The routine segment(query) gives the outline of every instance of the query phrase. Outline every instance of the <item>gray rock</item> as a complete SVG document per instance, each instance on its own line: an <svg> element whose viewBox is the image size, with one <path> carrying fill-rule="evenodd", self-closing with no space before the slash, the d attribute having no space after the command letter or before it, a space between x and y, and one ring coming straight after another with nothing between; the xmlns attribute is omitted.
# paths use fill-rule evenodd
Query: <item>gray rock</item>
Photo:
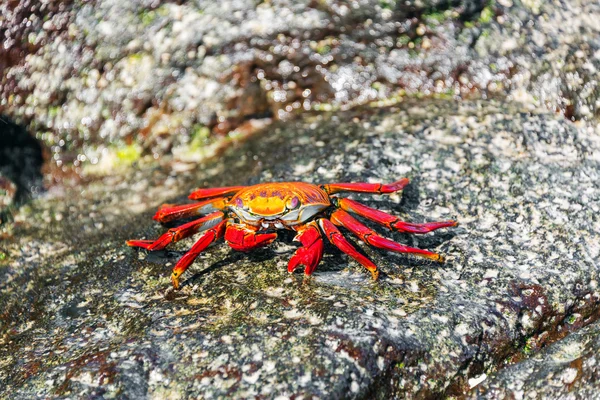
<svg viewBox="0 0 600 400"><path fill-rule="evenodd" d="M1 245L6 256L0 269L0 397L209 398L289 397L302 398L432 398L465 395L483 372L489 373L598 318L598 260L600 141L597 133L579 127L557 116L492 102L406 102L399 107L307 116L305 121L278 124L224 154L219 160L192 168L169 164L128 174L126 178L108 178L63 193L52 192L19 210ZM165 229L150 219L158 203L183 201L192 188L283 180L318 182L351 181L392 181L404 175L413 179L401 196L357 196L367 204L415 222L457 218L462 226L421 236L381 232L401 242L447 254L447 263L438 264L360 246L380 267L384 276L376 283L362 267L330 247L312 279L305 283L301 274L288 275L286 264L294 250L285 234L271 247L245 254L234 252L223 244L210 247L184 275L182 291L170 290L169 269L191 244L183 240L164 252L149 253L125 247L125 239L158 237Z"/></svg>
<svg viewBox="0 0 600 400"><path fill-rule="evenodd" d="M478 386L473 398L513 399L522 398L551 398L574 399L598 399L600 395L600 361L598 357L600 353L600 323L597 322L570 335L520 363L507 367Z"/></svg>
<svg viewBox="0 0 600 400"><path fill-rule="evenodd" d="M16 195L17 189L16 185L10 179L6 177L0 172L0 214L4 211L10 206L12 205ZM0 221L1 224L1 218Z"/></svg>
<svg viewBox="0 0 600 400"><path fill-rule="evenodd" d="M247 120L258 117L287 118L305 110L329 110L376 102L392 104L407 96L431 97L505 96L561 111L569 118L598 120L599 45L597 25L600 15L598 1L551 2L506 0L495 2L476 0L450 1L432 0L422 1L368 0L344 2L330 1L294 1L258 2L248 0L165 2L147 0L78 2L24 0L0 5L8 27L0 26L7 37L0 51L0 58L8 60L7 65L0 64L0 110L28 125L51 152L57 167L95 164L106 149L112 150L134 140L147 154L163 155L204 137L198 134L210 130L217 139Z"/></svg>

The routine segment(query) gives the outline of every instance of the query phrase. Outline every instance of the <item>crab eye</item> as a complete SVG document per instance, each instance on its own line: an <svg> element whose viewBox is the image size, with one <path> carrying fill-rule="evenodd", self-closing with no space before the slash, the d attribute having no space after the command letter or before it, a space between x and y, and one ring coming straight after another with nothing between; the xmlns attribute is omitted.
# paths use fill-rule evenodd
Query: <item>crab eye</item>
<svg viewBox="0 0 600 400"><path fill-rule="evenodd" d="M300 203L298 197L294 197L289 201L288 205L288 209L294 209L298 207Z"/></svg>
<svg viewBox="0 0 600 400"><path fill-rule="evenodd" d="M239 208L243 208L243 200L241 198L237 198L235 201L235 205Z"/></svg>

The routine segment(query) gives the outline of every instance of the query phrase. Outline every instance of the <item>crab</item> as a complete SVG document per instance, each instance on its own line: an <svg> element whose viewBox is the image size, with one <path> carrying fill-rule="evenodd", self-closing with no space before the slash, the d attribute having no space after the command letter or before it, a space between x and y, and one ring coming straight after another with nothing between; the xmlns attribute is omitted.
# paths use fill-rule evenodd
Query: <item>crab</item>
<svg viewBox="0 0 600 400"><path fill-rule="evenodd" d="M423 223L410 223L402 221L397 217L369 207L354 200L336 195L343 192L377 194L389 194L403 190L409 181L406 177L390 184L372 183L349 183L315 184L300 182L278 182L257 184L252 186L235 186L194 190L187 198L200 202L180 205L163 204L152 218L162 223L193 218L191 221L170 229L156 240L128 240L127 245L152 251L163 249L170 244L202 232L191 248L179 260L174 267L171 276L173 287L179 289L181 275L209 245L223 238L233 250L247 251L270 244L276 239L278 230L291 230L297 233L293 239L301 244L289 261L287 271L292 273L298 268L304 265L304 274L310 277L323 257L323 235L332 244L355 260L369 271L375 281L379 275L378 267L369 259L361 253L344 237L339 227L345 228L368 245L391 251L410 254L439 262L445 262L442 255L425 250L406 246L381 236L352 216L354 214L394 231L418 234L424 234L441 228L457 226L457 222L453 220Z"/></svg>

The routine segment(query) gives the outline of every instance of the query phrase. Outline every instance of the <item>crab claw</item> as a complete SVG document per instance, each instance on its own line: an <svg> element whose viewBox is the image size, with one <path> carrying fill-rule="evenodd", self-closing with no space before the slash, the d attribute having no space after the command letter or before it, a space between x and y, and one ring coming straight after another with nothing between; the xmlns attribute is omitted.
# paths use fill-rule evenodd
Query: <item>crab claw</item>
<svg viewBox="0 0 600 400"><path fill-rule="evenodd" d="M257 231L242 225L232 223L227 226L225 234L225 239L231 248L238 251L247 251L270 244L272 242L277 238L277 233L257 233Z"/></svg>
<svg viewBox="0 0 600 400"><path fill-rule="evenodd" d="M298 235L293 239L301 242L303 246L296 250L296 251L288 263L288 272L292 273L297 268L301 265L305 265L304 275L311 275L314 271L321 260L323 253L323 243L321 235L317 226L316 221L307 225L306 228L298 233Z"/></svg>

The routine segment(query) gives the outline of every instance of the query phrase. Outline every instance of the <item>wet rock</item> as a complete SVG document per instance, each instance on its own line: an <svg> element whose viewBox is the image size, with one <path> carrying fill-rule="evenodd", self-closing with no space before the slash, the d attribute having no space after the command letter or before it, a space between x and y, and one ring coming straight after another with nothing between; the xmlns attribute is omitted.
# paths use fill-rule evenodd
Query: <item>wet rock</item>
<svg viewBox="0 0 600 400"><path fill-rule="evenodd" d="M101 0L94 2L6 2L0 6L7 17L0 30L9 37L0 53L9 61L0 78L0 110L27 124L52 153L52 160L60 170L65 166L78 170L83 165L96 164L107 152L137 142L144 154L161 155L203 140L197 133L209 128L214 141L252 118L286 119L308 110L330 110L371 103L392 104L407 96L430 97L506 96L564 112L568 118L598 120L598 60L597 21L600 16L598 2L464 1L295 1L261 2L235 0L207 2Z"/></svg>
<svg viewBox="0 0 600 400"><path fill-rule="evenodd" d="M464 102L403 102L399 107L307 116L305 121L275 124L260 135L227 151L219 160L188 168L167 165L92 182L84 189L54 191L20 210L1 249L6 254L0 269L0 395L20 399L35 397L92 397L229 398L233 397L360 398L437 398L467 394L483 372L489 374L598 319L600 305L597 270L600 193L598 188L600 153L598 134L555 115L490 101ZM170 290L169 270L192 242L182 241L163 251L150 253L125 247L125 239L156 237L166 230L150 219L160 202L182 202L192 188L283 180L319 182L350 181L393 181L403 175L413 180L401 196L355 196L369 205L415 222L457 218L462 226L421 236L384 232L387 236L406 244L445 253L448 262L438 264L357 245L381 267L382 279L374 283L362 267L328 245L323 261L310 281L304 282L302 274L288 275L286 265L295 248L289 235L282 234L274 245L249 253L236 253L222 243L209 248L184 275L182 291Z"/></svg>
<svg viewBox="0 0 600 400"><path fill-rule="evenodd" d="M597 121L600 116L600 108L598 83L600 71L600 42L598 38L598 17L600 13L600 4L583 0L563 4L557 7L555 3L515 1L497 1L494 7L495 12L494 19L503 23L486 25L480 32L475 46L480 55L486 54L499 61L506 60L514 71L509 84L511 97L562 111L567 118L574 120L583 119ZM518 34L509 27L518 27Z"/></svg>
<svg viewBox="0 0 600 400"><path fill-rule="evenodd" d="M15 198L16 193L17 189L16 185L9 179L0 173L0 213L7 209L10 205L12 205Z"/></svg>
<svg viewBox="0 0 600 400"><path fill-rule="evenodd" d="M588 399L595 398L600 392L600 361L597 357L600 353L600 323L597 322L570 335L520 363L508 367L497 374L489 377L478 387L473 397L498 399L531 398L574 398Z"/></svg>

